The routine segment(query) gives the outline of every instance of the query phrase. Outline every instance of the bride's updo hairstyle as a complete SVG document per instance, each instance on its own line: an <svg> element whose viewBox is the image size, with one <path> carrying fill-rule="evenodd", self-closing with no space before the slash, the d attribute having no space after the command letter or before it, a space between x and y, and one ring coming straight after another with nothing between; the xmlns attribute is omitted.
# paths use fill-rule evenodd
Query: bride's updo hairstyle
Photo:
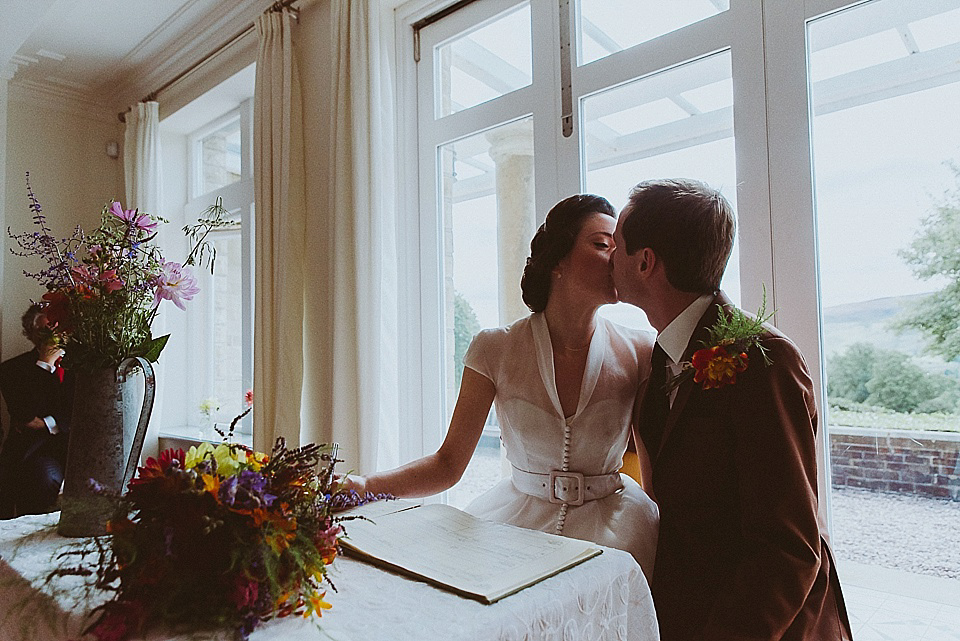
<svg viewBox="0 0 960 641"><path fill-rule="evenodd" d="M605 214L615 218L617 212L608 200L599 196L586 194L572 196L558 202L548 213L544 222L538 229L531 242L530 256L527 258L520 285L523 301L532 312L540 312L545 309L550 293L552 271L571 250L586 218L595 213Z"/></svg>

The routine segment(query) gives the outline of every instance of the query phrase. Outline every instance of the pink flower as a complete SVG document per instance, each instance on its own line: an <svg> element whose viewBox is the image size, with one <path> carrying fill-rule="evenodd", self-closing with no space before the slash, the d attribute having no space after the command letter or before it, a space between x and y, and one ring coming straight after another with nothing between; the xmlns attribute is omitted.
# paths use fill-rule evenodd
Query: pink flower
<svg viewBox="0 0 960 641"><path fill-rule="evenodd" d="M257 582L242 576L237 576L234 580L234 587L230 598L238 609L243 610L252 607L257 601L259 591Z"/></svg>
<svg viewBox="0 0 960 641"><path fill-rule="evenodd" d="M244 402L247 407L252 407L254 398L252 389L248 389L244 395Z"/></svg>
<svg viewBox="0 0 960 641"><path fill-rule="evenodd" d="M110 211L113 215L124 221L129 225L145 232L152 233L157 229L159 223L151 221L149 214L142 214L136 209L128 210L124 210L118 201L112 201Z"/></svg>
<svg viewBox="0 0 960 641"><path fill-rule="evenodd" d="M112 270L107 270L100 273L99 278L100 283L106 292L112 292L123 288L124 284L123 280L117 277L116 270L110 269Z"/></svg>
<svg viewBox="0 0 960 641"><path fill-rule="evenodd" d="M162 299L171 300L179 309L186 310L183 301L190 301L200 290L190 269L178 263L172 262L165 262L162 266L162 271L155 279L156 288L153 305L158 306Z"/></svg>

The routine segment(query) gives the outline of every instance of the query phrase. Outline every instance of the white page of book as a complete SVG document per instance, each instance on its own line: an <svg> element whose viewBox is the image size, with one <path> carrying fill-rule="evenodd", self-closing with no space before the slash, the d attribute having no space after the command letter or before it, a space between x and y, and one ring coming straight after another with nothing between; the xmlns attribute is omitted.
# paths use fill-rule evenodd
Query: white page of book
<svg viewBox="0 0 960 641"><path fill-rule="evenodd" d="M345 524L348 536L346 544L370 556L426 578L493 600L517 590L599 553L600 549L590 543L508 525L478 519L450 506L439 503L375 517L373 522L354 520Z"/></svg>

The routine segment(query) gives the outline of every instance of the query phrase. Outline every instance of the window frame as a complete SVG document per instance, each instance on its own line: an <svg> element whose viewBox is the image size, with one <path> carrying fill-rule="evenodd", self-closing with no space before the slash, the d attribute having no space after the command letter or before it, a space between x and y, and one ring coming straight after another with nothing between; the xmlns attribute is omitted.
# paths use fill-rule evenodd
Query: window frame
<svg viewBox="0 0 960 641"><path fill-rule="evenodd" d="M188 199L183 208L183 221L196 221L217 198L222 198L223 207L232 214L237 215L240 222L242 295L241 299L242 337L242 377L244 391L253 387L254 262L254 237L253 132L253 98L247 98L236 108L196 129L187 136ZM188 353L205 355L200 366L188 369L190 381L188 388L190 406L197 406L201 400L202 391L214 389L214 315L213 279L208 270L201 270L198 265L194 270L201 287L201 304L205 306L202 313L187 315ZM196 193L201 183L202 149L200 143L204 137L236 119L240 119L241 141L241 180L203 194ZM238 425L238 434L252 439L252 413L244 417Z"/></svg>

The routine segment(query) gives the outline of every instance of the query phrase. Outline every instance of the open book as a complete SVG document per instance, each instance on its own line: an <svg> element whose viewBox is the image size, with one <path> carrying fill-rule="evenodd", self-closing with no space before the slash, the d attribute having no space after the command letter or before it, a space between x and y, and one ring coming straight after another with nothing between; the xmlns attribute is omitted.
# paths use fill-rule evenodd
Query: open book
<svg viewBox="0 0 960 641"><path fill-rule="evenodd" d="M347 553L358 558L422 580L465 597L490 604L601 553L601 549L592 543L479 519L451 506L436 504L421 506L405 501L382 501L365 505L346 513L362 515L372 520L353 519L345 523L347 537L340 542Z"/></svg>

